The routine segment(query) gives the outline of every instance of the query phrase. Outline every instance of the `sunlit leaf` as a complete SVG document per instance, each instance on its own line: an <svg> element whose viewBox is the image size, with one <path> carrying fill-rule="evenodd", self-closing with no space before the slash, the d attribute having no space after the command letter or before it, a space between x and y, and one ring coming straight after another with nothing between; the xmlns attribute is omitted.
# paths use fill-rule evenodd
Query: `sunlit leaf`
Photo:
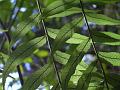
<svg viewBox="0 0 120 90"><path fill-rule="evenodd" d="M93 29L92 33L92 37L94 42L97 43L101 44L110 45L116 46L120 45L120 37L119 39L120 35L118 34L117 34L110 32L102 32L94 31ZM71 38L66 41L66 43L75 44L79 44L86 40L88 37L80 34L74 33Z"/></svg>
<svg viewBox="0 0 120 90"><path fill-rule="evenodd" d="M120 25L120 21L118 20L113 19L104 15L100 14L90 13L92 14L88 14L86 15L89 22L92 22L99 25Z"/></svg>
<svg viewBox="0 0 120 90"><path fill-rule="evenodd" d="M70 57L70 58L65 66L62 70L61 76L62 78L62 89L66 89L68 85L68 83L71 77L74 73L78 64L80 63L84 55L89 49L91 45L88 41L90 40L86 40L86 41L80 44L80 46L79 44L77 48L75 48L75 49Z"/></svg>
<svg viewBox="0 0 120 90"><path fill-rule="evenodd" d="M85 36L77 33L74 33L72 37L66 41L66 43L75 44L81 44L79 43L83 42L89 38Z"/></svg>
<svg viewBox="0 0 120 90"><path fill-rule="evenodd" d="M70 55L59 51L56 51L54 55L54 56L56 60L57 61L62 64L63 64L63 65L67 63L67 62L70 57Z"/></svg>
<svg viewBox="0 0 120 90"><path fill-rule="evenodd" d="M89 65L88 65L83 61L81 61L77 66L74 74L71 76L70 81L72 81L76 86L79 79L83 73L87 68Z"/></svg>
<svg viewBox="0 0 120 90"><path fill-rule="evenodd" d="M46 50L38 50L34 52L34 56L35 55L40 58L43 58L48 56L48 51Z"/></svg>
<svg viewBox="0 0 120 90"><path fill-rule="evenodd" d="M114 52L99 52L99 56L102 58L104 58L102 59L110 63L114 66L120 66L120 53Z"/></svg>
<svg viewBox="0 0 120 90"><path fill-rule="evenodd" d="M48 34L51 38L55 39L58 33L59 33L59 29L57 29L47 28L48 32Z"/></svg>
<svg viewBox="0 0 120 90"><path fill-rule="evenodd" d="M84 72L78 81L78 83L76 89L77 90L88 90L89 84L92 76L91 73L93 70L95 66L95 62L89 65L89 66Z"/></svg>

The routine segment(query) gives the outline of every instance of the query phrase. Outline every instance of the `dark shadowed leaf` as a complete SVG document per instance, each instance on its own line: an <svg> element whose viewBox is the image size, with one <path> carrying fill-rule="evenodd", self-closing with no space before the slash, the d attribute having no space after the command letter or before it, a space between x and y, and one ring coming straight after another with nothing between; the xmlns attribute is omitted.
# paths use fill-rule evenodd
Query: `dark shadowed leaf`
<svg viewBox="0 0 120 90"><path fill-rule="evenodd" d="M5 85L6 79L9 74L9 73L13 71L17 65L22 63L24 58L28 57L38 48L42 46L46 43L46 40L44 36L40 37L39 37L32 40L28 42L23 43L22 45L18 47L14 52L13 50L13 54L12 52L9 58L9 62L6 63L4 68L3 75L3 80L2 78L3 82L3 85Z"/></svg>
<svg viewBox="0 0 120 90"><path fill-rule="evenodd" d="M22 90L34 90L38 88L44 79L46 77L47 77L53 68L51 65L48 64L44 66L29 76L25 82L22 88Z"/></svg>
<svg viewBox="0 0 120 90"><path fill-rule="evenodd" d="M69 23L68 23L62 27L60 31L57 35L54 41L53 45L54 49L53 47L53 52L54 52L58 49L64 44L67 39L71 37L74 31L74 29L79 22L80 24L81 19L82 21L82 16L81 18L78 18L74 20Z"/></svg>

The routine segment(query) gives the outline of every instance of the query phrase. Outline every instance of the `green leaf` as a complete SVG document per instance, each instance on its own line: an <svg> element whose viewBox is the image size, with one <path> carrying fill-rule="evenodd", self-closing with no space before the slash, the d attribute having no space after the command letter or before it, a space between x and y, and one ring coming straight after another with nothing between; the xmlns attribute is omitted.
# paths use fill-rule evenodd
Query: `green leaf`
<svg viewBox="0 0 120 90"><path fill-rule="evenodd" d="M9 1L4 0L0 1L0 10L1 14L0 12L0 17L2 20L3 21L7 21L8 17L9 17L12 4L11 5L10 1Z"/></svg>
<svg viewBox="0 0 120 90"><path fill-rule="evenodd" d="M120 40L118 36L120 36L120 35L113 33L108 32L104 32L92 31L92 35L93 39L96 43L110 45L120 45Z"/></svg>
<svg viewBox="0 0 120 90"><path fill-rule="evenodd" d="M56 73L53 67L52 69L48 75L48 76L44 78L44 82L45 81L50 85L55 85L58 81L56 80L58 79L54 77L56 77Z"/></svg>
<svg viewBox="0 0 120 90"><path fill-rule="evenodd" d="M36 50L34 53L34 55L40 58L44 58L48 56L48 51L46 50Z"/></svg>
<svg viewBox="0 0 120 90"><path fill-rule="evenodd" d="M115 90L119 90L120 80L120 75L115 73L112 73L108 74L106 78L107 78L108 83L112 85L114 89Z"/></svg>
<svg viewBox="0 0 120 90"><path fill-rule="evenodd" d="M65 1L61 0L57 0L47 6L44 10L43 12L43 16L46 16L44 17L54 15L62 12L71 7L72 7L72 5L74 1L75 0L67 0Z"/></svg>
<svg viewBox="0 0 120 90"><path fill-rule="evenodd" d="M75 49L70 57L70 58L65 66L62 70L61 72L62 82L62 89L65 90L67 89L68 83L71 77L75 72L77 66L81 61L84 55L89 49L91 45L89 42L89 40L86 40L86 41L80 44L80 46L79 44L77 48L75 48Z"/></svg>
<svg viewBox="0 0 120 90"><path fill-rule="evenodd" d="M86 14L87 18L89 22L92 22L99 25L120 25L120 21L118 20L113 19L104 15L100 14L90 13L92 14L88 13L90 14Z"/></svg>
<svg viewBox="0 0 120 90"><path fill-rule="evenodd" d="M37 37L37 36L34 31L33 33L31 29L30 31L27 32L25 36L21 37L23 42L27 42Z"/></svg>
<svg viewBox="0 0 120 90"><path fill-rule="evenodd" d="M59 49L62 45L63 44L64 44L67 39L71 37L74 31L74 29L78 23L81 23L79 22L83 19L82 18L78 18L74 20L69 23L65 24L61 29L59 33L57 35L54 41L53 46L54 47L52 51L54 52Z"/></svg>
<svg viewBox="0 0 120 90"><path fill-rule="evenodd" d="M28 24L28 22L23 22L19 23L16 30L14 32L13 30L11 34L12 38L12 42L15 43L15 41L24 37L28 32L29 31L31 30L33 24L31 23Z"/></svg>
<svg viewBox="0 0 120 90"><path fill-rule="evenodd" d="M119 2L119 0L99 0L101 1L95 0L81 0L84 2L92 2L96 3L94 2L99 3L106 3L104 4L108 3L112 3L110 4L117 2Z"/></svg>
<svg viewBox="0 0 120 90"><path fill-rule="evenodd" d="M93 30L92 33L92 37L94 42L96 43L108 45L116 46L120 45L120 37L119 39L120 35L110 32L100 32ZM87 38L88 40L88 37L80 34L74 33L72 37L66 41L66 43L73 44L79 44L86 40Z"/></svg>
<svg viewBox="0 0 120 90"><path fill-rule="evenodd" d="M104 59L101 60L104 60L110 63L114 66L120 66L120 53L114 52L99 52L99 57Z"/></svg>
<svg viewBox="0 0 120 90"><path fill-rule="evenodd" d="M77 90L88 90L89 84L92 76L91 73L93 70L95 66L95 62L89 65L89 66L84 72L78 81L78 83L76 89Z"/></svg>
<svg viewBox="0 0 120 90"><path fill-rule="evenodd" d="M42 2L43 2L45 6L47 6L55 1L56 0L42 0Z"/></svg>
<svg viewBox="0 0 120 90"><path fill-rule="evenodd" d="M24 59L23 62L26 63L33 63L33 61L32 57L28 57Z"/></svg>
<svg viewBox="0 0 120 90"><path fill-rule="evenodd" d="M25 82L22 88L22 90L34 90L38 88L43 81L45 77L47 77L53 68L51 65L48 64L44 66L29 76Z"/></svg>
<svg viewBox="0 0 120 90"><path fill-rule="evenodd" d="M48 32L48 34L51 38L55 39L58 33L59 33L59 29L47 28Z"/></svg>
<svg viewBox="0 0 120 90"><path fill-rule="evenodd" d="M97 72L97 70L95 70L96 67L94 68L94 70L91 72L91 79L89 84L88 90L107 90L107 88L105 87L103 82L101 82L103 80L104 77L103 76L101 72ZM109 88L111 90L110 87ZM95 71L94 70L95 70Z"/></svg>
<svg viewBox="0 0 120 90"><path fill-rule="evenodd" d="M47 17L50 18L59 17L63 17L75 14L81 13L82 12L81 8L73 7L71 8L70 8L62 12L49 16ZM94 11L85 9L85 12L89 13L90 12L96 12Z"/></svg>
<svg viewBox="0 0 120 90"><path fill-rule="evenodd" d="M70 55L62 52L60 51L56 51L54 55L55 60L64 65L65 65L70 57Z"/></svg>
<svg viewBox="0 0 120 90"><path fill-rule="evenodd" d="M104 34L112 38L120 40L120 35L112 32L101 32Z"/></svg>
<svg viewBox="0 0 120 90"><path fill-rule="evenodd" d="M71 38L66 41L66 43L75 44L79 44L83 42L89 38L85 36L77 33L74 33Z"/></svg>
<svg viewBox="0 0 120 90"><path fill-rule="evenodd" d="M76 86L77 84L77 83L80 77L87 68L89 65L88 65L83 61L81 61L77 66L74 74L71 76L70 81L72 81Z"/></svg>
<svg viewBox="0 0 120 90"><path fill-rule="evenodd" d="M36 49L44 45L46 41L45 37L43 36L41 37L39 37L32 40L28 42L23 43L22 45L18 47L15 51L12 52L9 58L9 62L6 62L3 73L3 77L2 82L3 80L3 85L5 85L6 79L9 74L9 73L13 71L17 65L21 64L25 58L30 56Z"/></svg>
<svg viewBox="0 0 120 90"><path fill-rule="evenodd" d="M10 57L6 54L2 52L0 52L0 63L5 64L5 63L8 59Z"/></svg>

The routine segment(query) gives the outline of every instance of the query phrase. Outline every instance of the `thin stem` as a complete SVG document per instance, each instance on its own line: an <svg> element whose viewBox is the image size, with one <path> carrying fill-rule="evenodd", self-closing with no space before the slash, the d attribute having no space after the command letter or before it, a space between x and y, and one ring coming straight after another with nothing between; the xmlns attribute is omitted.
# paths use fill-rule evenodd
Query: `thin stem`
<svg viewBox="0 0 120 90"><path fill-rule="evenodd" d="M85 20L86 24L88 28L89 33L89 37L90 37L92 41L92 45L95 53L97 57L100 64L100 66L102 70L105 81L105 82L107 89L108 90L109 90L109 89L106 76L104 69L102 65L102 62L100 60L97 49L96 48L92 35L89 25L87 19L84 9L82 1L80 0L80 4L82 11L83 16Z"/></svg>
<svg viewBox="0 0 120 90"><path fill-rule="evenodd" d="M41 20L43 28L45 32L47 42L49 49L52 59L52 64L53 62L54 69L56 73L59 85L61 86L61 80L58 69L57 70L57 65L56 65L54 57L52 51L52 47L50 42L48 33L46 27L44 23L44 20L43 19ZM40 4L39 0L36 0L37 5L39 10L40 15L42 15L41 7Z"/></svg>

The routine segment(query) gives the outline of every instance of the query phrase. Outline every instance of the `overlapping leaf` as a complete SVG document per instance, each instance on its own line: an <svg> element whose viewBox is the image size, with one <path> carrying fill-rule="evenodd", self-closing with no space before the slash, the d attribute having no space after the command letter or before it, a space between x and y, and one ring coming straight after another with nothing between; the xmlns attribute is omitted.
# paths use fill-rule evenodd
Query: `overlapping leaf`
<svg viewBox="0 0 120 90"><path fill-rule="evenodd" d="M66 1L62 0L57 0L55 1L46 7L43 12L43 15L47 16L51 16L52 15L57 14L64 11L69 8L72 7L74 0L64 0Z"/></svg>
<svg viewBox="0 0 120 90"><path fill-rule="evenodd" d="M115 46L120 45L120 41L119 37L120 35L116 34L111 32L112 33L108 32L102 32L92 31L93 36L92 34L93 38L93 40L97 43L109 45L117 45Z"/></svg>
<svg viewBox="0 0 120 90"><path fill-rule="evenodd" d="M21 39L25 38L24 39L28 36L25 34L30 34L32 32L32 28L35 24L36 26L36 22L37 24L39 20L37 20L42 18L41 15L37 14L38 15L32 15L28 18L31 20L25 21L24 21L18 24L15 30L13 29L10 34L11 38L11 42L10 45L13 45L17 40ZM31 38L30 36L31 39L35 38L35 36L34 34ZM27 37L27 39L28 39L28 38Z"/></svg>
<svg viewBox="0 0 120 90"><path fill-rule="evenodd" d="M115 39L120 40L120 35L112 32L101 32L104 34L110 37Z"/></svg>
<svg viewBox="0 0 120 90"><path fill-rule="evenodd" d="M68 23L62 27L60 31L57 35L54 41L53 46L54 47L52 51L54 52L62 46L62 44L64 44L67 39L71 37L74 31L74 29L79 22L80 24L80 22L82 18L78 18L74 20L69 23Z"/></svg>
<svg viewBox="0 0 120 90"><path fill-rule="evenodd" d="M48 76L49 74L53 68L51 65L48 64L44 66L29 76L25 82L22 88L22 90L34 90L38 88L46 76L47 78L47 74Z"/></svg>
<svg viewBox="0 0 120 90"><path fill-rule="evenodd" d="M75 44L79 44L84 41L88 39L89 38L85 36L77 33L74 33L72 37L66 41L66 43Z"/></svg>
<svg viewBox="0 0 120 90"><path fill-rule="evenodd" d="M107 45L111 45L116 46L120 45L120 37L119 39L120 35L110 32L104 32L92 31L92 36L95 43L103 44ZM88 38L89 37L84 36L80 34L74 33L72 37L66 41L66 43L75 44L79 44Z"/></svg>
<svg viewBox="0 0 120 90"><path fill-rule="evenodd" d="M91 64L90 64L88 68L87 68L79 79L78 82L76 89L77 90L88 90L89 85L92 75L91 77L91 73L95 66L95 62Z"/></svg>
<svg viewBox="0 0 120 90"><path fill-rule="evenodd" d="M83 61L81 61L77 66L74 74L71 76L70 81L72 81L76 86L77 84L79 79L83 73L88 67L90 65L88 65ZM69 86L69 83L68 84Z"/></svg>
<svg viewBox="0 0 120 90"><path fill-rule="evenodd" d="M33 23L32 25L31 23L27 25L27 22L23 22L21 23L20 23L15 31L12 31L12 35L10 36L12 36L12 40L15 41L24 36L25 36L26 32L27 34L29 30L30 31L32 27Z"/></svg>
<svg viewBox="0 0 120 90"><path fill-rule="evenodd" d="M86 40L86 41L80 44L80 46L79 44L77 48L75 48L75 51L74 49L72 56L71 54L70 58L65 66L62 70L62 75L61 73L62 81L62 89L66 90L68 85L68 83L71 77L74 73L78 64L79 64L82 59L84 55L89 49L91 45L91 44L87 42L90 40Z"/></svg>
<svg viewBox="0 0 120 90"><path fill-rule="evenodd" d="M16 49L10 56L9 58L9 62L7 62L4 68L3 74L3 78L2 82L3 80L3 85L5 85L5 83L6 79L10 72L12 72L19 63L20 65L23 61L22 60L27 57L31 55L33 52L34 51L39 47L40 47L45 44L46 40L44 36L40 37L39 37L32 40L28 42L23 43L23 44Z"/></svg>
<svg viewBox="0 0 120 90"><path fill-rule="evenodd" d="M62 12L49 16L48 18L61 17L69 16L70 15L77 14L82 12L81 8L73 7L71 8L70 8ZM85 11L86 13L95 12L95 11L85 9Z"/></svg>
<svg viewBox="0 0 120 90"><path fill-rule="evenodd" d="M62 64L65 65L70 57L70 55L59 51L56 51L54 55L54 56L56 60L57 61Z"/></svg>
<svg viewBox="0 0 120 90"><path fill-rule="evenodd" d="M120 53L114 52L99 52L99 54L100 58L104 58L101 60L104 60L110 63L114 66L120 66Z"/></svg>
<svg viewBox="0 0 120 90"><path fill-rule="evenodd" d="M108 83L112 85L114 90L119 90L120 80L120 75L115 73L111 73L107 75L107 77Z"/></svg>
<svg viewBox="0 0 120 90"><path fill-rule="evenodd" d="M113 19L102 14L101 14L89 13L91 14L86 14L87 18L89 22L92 22L99 25L120 25L120 21L118 20Z"/></svg>
<svg viewBox="0 0 120 90"><path fill-rule="evenodd" d="M59 33L59 29L47 28L48 32L48 34L51 38L55 39L58 33Z"/></svg>

